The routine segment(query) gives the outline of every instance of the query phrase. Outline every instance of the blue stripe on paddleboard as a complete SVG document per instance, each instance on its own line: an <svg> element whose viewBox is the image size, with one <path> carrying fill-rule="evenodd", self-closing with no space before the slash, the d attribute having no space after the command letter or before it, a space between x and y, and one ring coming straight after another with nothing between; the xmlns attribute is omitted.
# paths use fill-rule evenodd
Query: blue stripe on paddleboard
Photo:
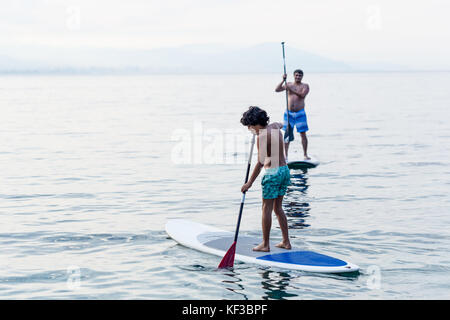
<svg viewBox="0 0 450 320"><path fill-rule="evenodd" d="M344 266L348 264L341 260L328 256L310 251L294 251L290 252L271 254L266 255L256 258L258 259L277 262L292 264L301 265L316 266L321 267L335 267Z"/></svg>

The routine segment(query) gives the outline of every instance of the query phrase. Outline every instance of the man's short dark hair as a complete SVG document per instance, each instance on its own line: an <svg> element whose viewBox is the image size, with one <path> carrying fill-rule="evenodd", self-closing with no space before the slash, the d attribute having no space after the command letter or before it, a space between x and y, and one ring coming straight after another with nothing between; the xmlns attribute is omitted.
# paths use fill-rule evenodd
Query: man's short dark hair
<svg viewBox="0 0 450 320"><path fill-rule="evenodd" d="M302 70L300 69L296 69L293 73L295 76L295 73L300 73L302 76L304 74Z"/></svg>
<svg viewBox="0 0 450 320"><path fill-rule="evenodd" d="M244 126L254 126L258 125L265 126L267 125L269 121L269 117L267 115L266 111L256 106L250 106L248 110L244 112L242 117L240 121Z"/></svg>

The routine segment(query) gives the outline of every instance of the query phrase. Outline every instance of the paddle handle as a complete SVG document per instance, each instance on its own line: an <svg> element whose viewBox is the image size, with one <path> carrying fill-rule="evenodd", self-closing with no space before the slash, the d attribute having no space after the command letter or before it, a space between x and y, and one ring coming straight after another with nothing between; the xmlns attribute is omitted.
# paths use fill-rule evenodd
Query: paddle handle
<svg viewBox="0 0 450 320"><path fill-rule="evenodd" d="M243 192L238 219L238 220L235 233L234 242L236 242L238 237L238 233L239 231L242 214L245 200L245 196L246 192ZM251 165L251 160L252 158L255 141L255 135L253 134L251 145L250 153L248 161L247 169L245 179L245 183L249 182L248 181Z"/></svg>

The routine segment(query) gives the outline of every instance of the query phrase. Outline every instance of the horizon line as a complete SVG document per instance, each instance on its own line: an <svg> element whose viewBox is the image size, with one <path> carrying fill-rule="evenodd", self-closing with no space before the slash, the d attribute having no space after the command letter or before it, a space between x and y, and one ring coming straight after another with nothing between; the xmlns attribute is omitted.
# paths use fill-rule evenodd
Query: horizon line
<svg viewBox="0 0 450 320"><path fill-rule="evenodd" d="M0 75L239 75L262 74L279 74L279 72L255 71L246 72L240 71L221 72L195 71L190 72L182 71L178 72L174 71L157 71L135 70L124 68L115 69L109 68L93 67L91 68L81 68L45 69L32 69L16 70L0 69ZM450 72L450 69L361 69L357 70L324 70L320 71L316 70L306 72L310 74L360 73L443 73Z"/></svg>

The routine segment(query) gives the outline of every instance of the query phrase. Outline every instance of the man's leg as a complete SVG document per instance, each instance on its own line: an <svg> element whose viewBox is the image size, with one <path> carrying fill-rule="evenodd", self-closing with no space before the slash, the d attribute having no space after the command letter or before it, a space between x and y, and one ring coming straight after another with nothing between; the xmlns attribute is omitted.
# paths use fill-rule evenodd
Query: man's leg
<svg viewBox="0 0 450 320"><path fill-rule="evenodd" d="M290 142L294 140L294 127L290 125L289 124L289 129L286 133L285 131L285 137L288 136L287 141L288 139L287 143L285 138L284 140L284 142L285 156L286 162L288 162L288 154Z"/></svg>
<svg viewBox="0 0 450 320"><path fill-rule="evenodd" d="M275 199L263 199L262 210L262 227L263 239L262 243L252 249L255 251L263 251L267 252L270 251L269 241L271 225L271 215L273 210L274 200Z"/></svg>
<svg viewBox="0 0 450 320"><path fill-rule="evenodd" d="M283 209L282 206L283 196L281 196L276 199L275 198L274 207L274 211L278 219L278 220L282 233L283 241L276 245L278 248L291 249L291 245L289 240L288 229L287 219Z"/></svg>
<svg viewBox="0 0 450 320"><path fill-rule="evenodd" d="M288 160L288 154L289 146L290 142L286 142L284 143L285 153L285 157L287 163Z"/></svg>
<svg viewBox="0 0 450 320"><path fill-rule="evenodd" d="M304 154L304 159L306 160L310 160L310 159L307 154L308 142L307 135L306 137L306 132L300 132Z"/></svg>
<svg viewBox="0 0 450 320"><path fill-rule="evenodd" d="M294 140L294 125L292 121L290 121L294 118L289 117L290 119L288 120L287 110L284 113L284 118L283 129L285 132L283 137L286 162L288 162L288 154L289 146L290 142ZM288 140L287 142L285 141Z"/></svg>

